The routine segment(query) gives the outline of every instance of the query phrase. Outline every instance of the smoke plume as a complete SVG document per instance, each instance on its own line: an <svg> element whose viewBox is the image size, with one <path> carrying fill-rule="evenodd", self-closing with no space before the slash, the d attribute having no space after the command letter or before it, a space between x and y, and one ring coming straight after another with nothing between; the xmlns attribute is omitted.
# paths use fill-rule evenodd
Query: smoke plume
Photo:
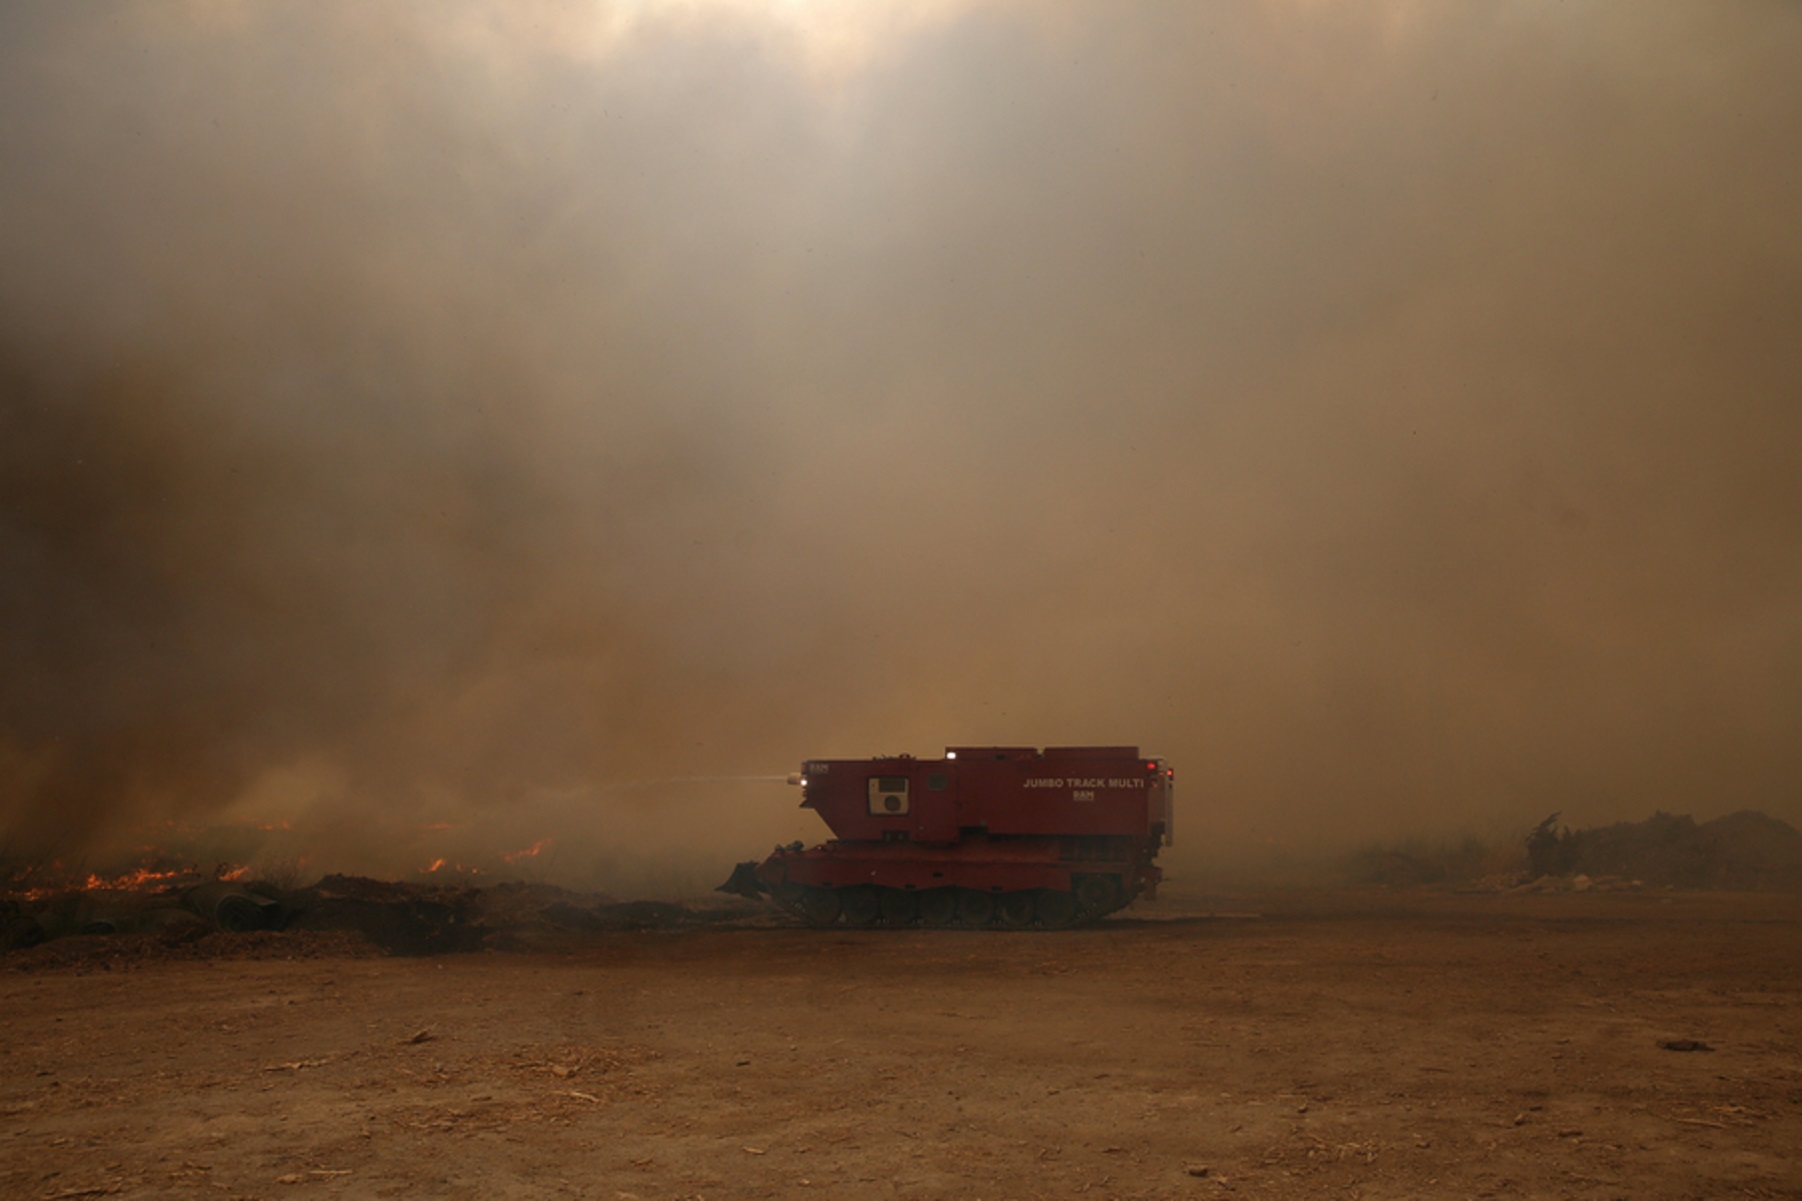
<svg viewBox="0 0 1802 1201"><path fill-rule="evenodd" d="M937 752L946 744L1138 743L1177 765L1185 863L1423 832L1747 808L1802 818L1802 156L1802 10L1791 4L1415 6L970 3L921 6L227 4L9 5L0 23L0 846L67 853L152 821L310 822L346 861L376 863L404 829L459 824L506 851L556 833L601 875L647 860L726 862L812 830L778 784L622 782L784 773L805 757Z"/></svg>

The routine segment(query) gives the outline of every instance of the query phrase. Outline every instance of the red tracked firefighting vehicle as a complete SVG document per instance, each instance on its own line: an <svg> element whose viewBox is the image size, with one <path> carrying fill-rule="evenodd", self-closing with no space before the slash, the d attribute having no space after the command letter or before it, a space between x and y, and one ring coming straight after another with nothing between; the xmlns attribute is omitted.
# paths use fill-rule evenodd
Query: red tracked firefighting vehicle
<svg viewBox="0 0 1802 1201"><path fill-rule="evenodd" d="M770 899L812 924L1059 927L1104 916L1141 895L1153 897L1162 874L1153 862L1158 849L1171 841L1174 773L1161 758L1143 757L1135 746L1108 747L957 747L935 761L905 755L861 760L811 760L789 781L802 786L802 807L816 810L837 837L821 844L779 846L765 861L741 863L720 891Z"/></svg>

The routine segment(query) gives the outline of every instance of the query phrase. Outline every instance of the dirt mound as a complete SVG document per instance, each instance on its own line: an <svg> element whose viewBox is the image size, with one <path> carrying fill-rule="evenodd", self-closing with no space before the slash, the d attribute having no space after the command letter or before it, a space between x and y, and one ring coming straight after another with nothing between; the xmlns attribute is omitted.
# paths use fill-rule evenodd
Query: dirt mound
<svg viewBox="0 0 1802 1201"><path fill-rule="evenodd" d="M1580 876L1634 880L1651 886L1752 891L1802 891L1802 834L1785 822L1755 811L1742 811L1698 825L1690 816L1658 812L1646 820L1575 831L1557 827L1558 813L1546 819L1528 837L1527 848L1532 874L1539 876Z"/></svg>
<svg viewBox="0 0 1802 1201"><path fill-rule="evenodd" d="M432 954L472 950L481 946L482 932L473 920L474 904L480 890L471 887L406 885L367 878L329 875L312 887L290 894L286 901L293 913L289 928L301 931L349 930L358 932L380 947L397 954Z"/></svg>
<svg viewBox="0 0 1802 1201"><path fill-rule="evenodd" d="M545 884L503 883L487 887L408 884L334 875L285 899L294 912L294 929L354 929L394 954L429 954L542 945L570 935L604 930L672 928L733 918L762 909L743 905L694 906L654 901L618 901L601 893L582 893Z"/></svg>

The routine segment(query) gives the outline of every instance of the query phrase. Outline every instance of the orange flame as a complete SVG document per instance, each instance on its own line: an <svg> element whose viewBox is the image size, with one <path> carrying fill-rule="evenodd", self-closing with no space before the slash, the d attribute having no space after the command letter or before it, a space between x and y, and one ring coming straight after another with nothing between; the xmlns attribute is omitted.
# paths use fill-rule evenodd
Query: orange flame
<svg viewBox="0 0 1802 1201"><path fill-rule="evenodd" d="M537 856L553 842L552 836L540 839L528 848L510 853L502 853L501 858L509 864L516 864L523 859Z"/></svg>
<svg viewBox="0 0 1802 1201"><path fill-rule="evenodd" d="M452 862L443 857L438 857L433 859L431 863L421 869L422 873L428 874L443 871L447 874L460 875L476 875L481 874L480 869L457 862Z"/></svg>
<svg viewBox="0 0 1802 1201"><path fill-rule="evenodd" d="M123 891L146 889L179 879L196 877L197 873L190 869L155 870L148 868L141 868L115 876L104 876L89 872L84 878L61 884L37 884L27 887L4 887L7 894L26 900L38 900L70 892ZM52 867L61 867L60 863L52 863Z"/></svg>
<svg viewBox="0 0 1802 1201"><path fill-rule="evenodd" d="M79 887L83 891L106 890L132 890L191 874L180 870L155 871L147 868L141 868L107 879L91 872Z"/></svg>

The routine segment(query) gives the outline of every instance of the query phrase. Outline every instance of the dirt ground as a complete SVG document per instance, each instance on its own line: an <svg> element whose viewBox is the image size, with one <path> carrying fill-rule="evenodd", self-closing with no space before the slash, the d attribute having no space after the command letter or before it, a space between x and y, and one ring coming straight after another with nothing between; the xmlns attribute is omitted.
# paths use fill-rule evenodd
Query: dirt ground
<svg viewBox="0 0 1802 1201"><path fill-rule="evenodd" d="M765 920L686 930L590 933L549 949L425 958L363 957L264 935L240 958L118 960L0 958L0 1195L9 1198L734 1198L738 1197L1095 1198L1802 1198L1802 897L1688 893L1509 895L1374 892L1158 901L1089 929L1050 933L814 931Z"/></svg>

